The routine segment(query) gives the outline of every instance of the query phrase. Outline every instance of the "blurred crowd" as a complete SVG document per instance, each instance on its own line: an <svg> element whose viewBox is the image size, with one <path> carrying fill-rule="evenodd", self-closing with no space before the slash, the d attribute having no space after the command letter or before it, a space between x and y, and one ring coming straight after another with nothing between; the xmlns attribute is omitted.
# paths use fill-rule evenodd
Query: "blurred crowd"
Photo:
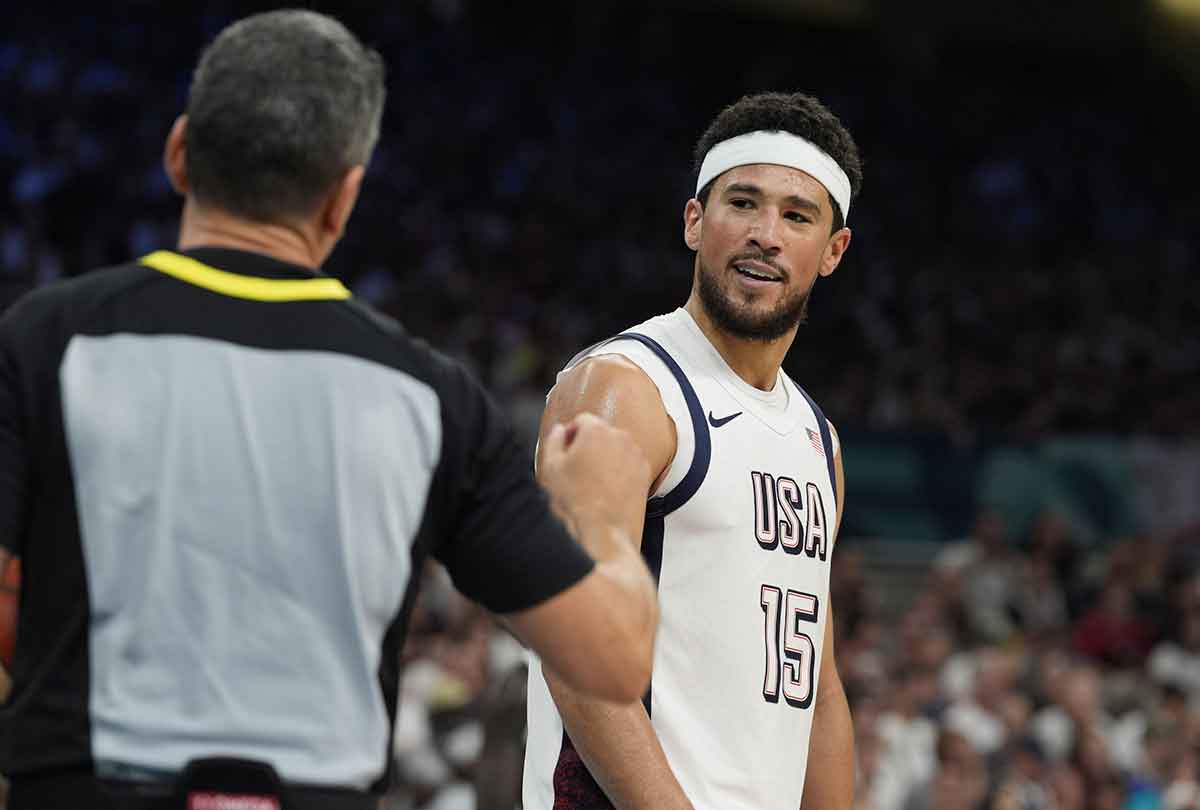
<svg viewBox="0 0 1200 810"><path fill-rule="evenodd" d="M850 219L855 238L845 264L816 288L810 317L788 366L841 426L942 431L967 444L981 431L1036 436L1051 431L1183 433L1200 404L1196 271L1200 253L1200 167L1187 158L1197 137L1197 94L1135 41L1118 54L1028 45L938 43L881 28L785 27L795 50L753 49L728 62L694 49L694 41L753 41L767 21L733 15L603 3L510 8L461 0L442 0L379 13L348 7L344 19L388 60L390 93L382 137L358 212L329 269L425 337L465 358L519 411L540 397L563 360L590 342L684 301L691 263L680 237L681 210L691 190L691 145L717 109L752 89L804 89L824 98L854 132L864 156L867 181ZM135 3L127 13L46 20L17 13L0 38L0 306L32 285L173 244L178 205L158 164L165 132L185 104L190 67L202 46L235 12L219 4L180 3L167 9Z"/></svg>
<svg viewBox="0 0 1200 810"><path fill-rule="evenodd" d="M510 810L518 806L524 750L526 662L524 649L483 611L456 592L442 568L430 564L426 570L406 645L394 745L395 788L385 802L385 810Z"/></svg>
<svg viewBox="0 0 1200 810"><path fill-rule="evenodd" d="M898 614L881 608L852 546L836 559L833 601L838 605L838 662L852 706L859 760L859 808L870 810L1191 810L1200 807L1200 541L1195 532L1168 543L1139 539L1117 543L1105 551L1086 550L1072 538L1067 522L1050 513L1037 520L1028 537L1011 538L1000 515L984 512L966 540L945 546L909 604Z"/></svg>
<svg viewBox="0 0 1200 810"><path fill-rule="evenodd" d="M1197 136L1197 94L1136 44L1117 54L1007 44L959 45L846 28L798 27L726 14L568 3L522 13L497 4L441 0L380 13L352 6L343 18L388 60L389 98L382 136L357 213L327 269L421 335L470 362L523 426L533 425L554 373L578 348L685 300L692 264L680 238L682 206L691 192L691 145L717 110L747 91L802 88L824 99L849 125L864 155L866 185L851 214L853 244L840 271L817 285L809 317L786 365L840 427L939 432L966 446L982 435L1028 439L1059 432L1187 434L1200 410L1200 288L1200 165L1190 158ZM1026 537L1010 537L1001 515L982 514L969 538L947 547L902 614L879 602L853 543L838 551L834 568L840 659L857 726L861 810L1195 810L1200 807L1200 576L1194 535L1173 543L1075 544L1067 524L1047 514ZM106 16L14 14L0 34L0 309L32 286L172 245L179 206L159 166L163 138L185 102L190 68L201 48L233 15L229 5L183 2L166 7L140 3ZM521 650L431 568L408 647L395 746L399 787L389 799L392 810L511 810L519 792L524 680ZM767 24L794 46L720 53L696 43L760 42Z"/></svg>
<svg viewBox="0 0 1200 810"><path fill-rule="evenodd" d="M879 578L890 574L876 559L868 565L852 538L836 553L832 584L838 661L855 722L858 782L856 810L1200 810L1200 531L1179 534L1170 541L1128 540L1101 547L1078 542L1067 521L1052 512L1039 517L1026 537L1013 537L999 513L983 512L968 537L941 547L931 567L900 602L883 596ZM439 570L430 569L410 646L396 744L398 787L389 800L391 810L512 810L519 800L525 667L517 644L454 592Z"/></svg>

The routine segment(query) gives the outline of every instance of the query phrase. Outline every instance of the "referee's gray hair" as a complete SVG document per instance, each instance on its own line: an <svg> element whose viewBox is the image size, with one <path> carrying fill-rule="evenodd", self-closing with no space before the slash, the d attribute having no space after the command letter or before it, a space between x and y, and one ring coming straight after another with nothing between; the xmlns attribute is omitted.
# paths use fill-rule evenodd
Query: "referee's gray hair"
<svg viewBox="0 0 1200 810"><path fill-rule="evenodd" d="M344 25L330 17L307 10L288 9L253 15L226 27L202 54L193 76L187 111L187 169L192 190L198 200L253 220L266 222L310 215L345 170L368 161L379 136L385 93L383 60L378 53L364 46Z"/></svg>

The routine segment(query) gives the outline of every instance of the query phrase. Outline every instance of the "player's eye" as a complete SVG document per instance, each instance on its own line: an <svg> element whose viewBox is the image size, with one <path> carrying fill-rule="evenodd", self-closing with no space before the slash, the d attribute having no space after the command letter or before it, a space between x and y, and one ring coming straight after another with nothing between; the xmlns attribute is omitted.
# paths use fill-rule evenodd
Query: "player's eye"
<svg viewBox="0 0 1200 810"><path fill-rule="evenodd" d="M811 223L812 221L809 217L798 212L792 212L785 213L785 218L795 222L806 223Z"/></svg>
<svg viewBox="0 0 1200 810"><path fill-rule="evenodd" d="M750 208L754 205L750 200L743 198L734 198L730 200L730 205L738 209L746 210Z"/></svg>

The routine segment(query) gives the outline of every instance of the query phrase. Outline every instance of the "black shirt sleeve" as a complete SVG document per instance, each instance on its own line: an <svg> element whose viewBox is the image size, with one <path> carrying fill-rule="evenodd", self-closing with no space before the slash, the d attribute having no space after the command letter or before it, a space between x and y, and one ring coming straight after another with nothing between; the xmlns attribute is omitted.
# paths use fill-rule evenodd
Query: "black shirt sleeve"
<svg viewBox="0 0 1200 810"><path fill-rule="evenodd" d="M567 589L592 571L594 562L551 511L547 495L533 477L532 458L517 440L508 421L480 386L463 370L455 366L448 385L443 388L444 474L449 513L435 555L447 568L458 590L495 613L506 613L529 608Z"/></svg>
<svg viewBox="0 0 1200 810"><path fill-rule="evenodd" d="M29 469L26 434L22 414L23 408L17 361L18 354L11 338L14 317L11 310L0 321L0 546L18 557L22 553L21 544L24 528L24 511L27 498Z"/></svg>

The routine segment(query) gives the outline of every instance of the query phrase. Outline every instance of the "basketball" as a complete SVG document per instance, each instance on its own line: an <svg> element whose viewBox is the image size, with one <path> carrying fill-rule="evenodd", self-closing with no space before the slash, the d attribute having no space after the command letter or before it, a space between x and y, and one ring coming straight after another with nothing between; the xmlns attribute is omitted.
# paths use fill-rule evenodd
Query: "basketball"
<svg viewBox="0 0 1200 810"><path fill-rule="evenodd" d="M18 596L20 584L20 562L14 559L7 567L0 585L0 660L6 668L10 667L15 646L17 625Z"/></svg>

